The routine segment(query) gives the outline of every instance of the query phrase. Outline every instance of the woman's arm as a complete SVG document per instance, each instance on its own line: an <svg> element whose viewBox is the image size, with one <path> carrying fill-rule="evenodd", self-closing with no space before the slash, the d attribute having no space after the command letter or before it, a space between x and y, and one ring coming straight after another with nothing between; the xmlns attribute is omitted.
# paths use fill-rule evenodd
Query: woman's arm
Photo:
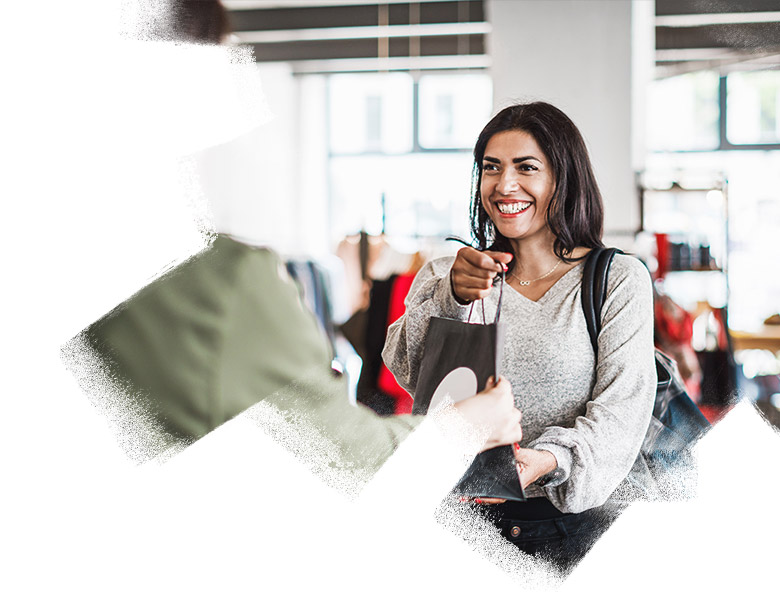
<svg viewBox="0 0 780 600"><path fill-rule="evenodd" d="M502 264L511 261L512 255L507 253L486 251L482 252L470 247L459 249L456 258L441 258L428 263L420 270L405 300L406 309L405 314L389 328L382 356L384 361L401 386L411 393L416 386L423 344L430 317L435 316L459 319L465 319L472 301L487 297L491 292L494 277L502 268Z"/></svg>
<svg viewBox="0 0 780 600"><path fill-rule="evenodd" d="M564 512L580 512L603 504L629 472L638 454L648 426L654 402L657 381L654 361L652 289L649 273L637 259L616 255L609 277L607 298L602 313L602 328L598 340L598 359L596 367L596 378L591 401L587 403L585 415L577 418L572 428L549 427L528 447L553 453L558 466L551 474L543 488L551 502Z"/></svg>
<svg viewBox="0 0 780 600"><path fill-rule="evenodd" d="M449 274L454 257L445 257L428 262L417 274L405 301L405 314L389 327L382 357L385 364L402 387L413 394L417 381L424 341L430 318L434 316L458 319L466 319L470 306L458 303L453 294Z"/></svg>

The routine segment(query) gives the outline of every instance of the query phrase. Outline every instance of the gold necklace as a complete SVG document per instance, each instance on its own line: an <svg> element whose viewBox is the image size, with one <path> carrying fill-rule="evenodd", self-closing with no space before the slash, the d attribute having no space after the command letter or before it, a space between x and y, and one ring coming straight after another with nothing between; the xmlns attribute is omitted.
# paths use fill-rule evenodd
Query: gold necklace
<svg viewBox="0 0 780 600"><path fill-rule="evenodd" d="M559 259L559 261L554 265L552 269L543 275L534 279L528 280L522 280L513 273L510 273L510 277L514 278L521 286L527 286L534 282L541 280L547 277L553 273L558 267L561 263L563 259Z"/></svg>

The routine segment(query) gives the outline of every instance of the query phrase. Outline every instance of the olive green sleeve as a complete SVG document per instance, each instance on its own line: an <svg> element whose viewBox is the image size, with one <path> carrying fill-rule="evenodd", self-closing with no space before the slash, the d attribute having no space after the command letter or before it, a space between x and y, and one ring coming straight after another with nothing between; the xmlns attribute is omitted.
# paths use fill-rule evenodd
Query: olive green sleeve
<svg viewBox="0 0 780 600"><path fill-rule="evenodd" d="M220 394L226 414L234 414L262 400L272 405L297 423L305 422L318 431L337 449L342 466L372 471L380 467L421 418L412 416L380 417L365 407L349 405L345 378L337 376L330 367L331 355L326 339L314 316L302 304L298 290L276 255L268 250L248 249L242 257L231 307L225 321L219 372Z"/></svg>
<svg viewBox="0 0 780 600"><path fill-rule="evenodd" d="M372 471L379 467L420 420L412 416L381 418L364 407L350 406L345 382L332 373L330 347L314 316L302 304L299 291L276 254L268 249L251 247L221 235L202 252L163 275L85 330L83 338L99 359L105 373L122 388L131 404L122 419L131 422L138 415L149 416L154 427L186 444L196 440L264 399L290 419L308 423L328 439L340 454L339 462Z"/></svg>

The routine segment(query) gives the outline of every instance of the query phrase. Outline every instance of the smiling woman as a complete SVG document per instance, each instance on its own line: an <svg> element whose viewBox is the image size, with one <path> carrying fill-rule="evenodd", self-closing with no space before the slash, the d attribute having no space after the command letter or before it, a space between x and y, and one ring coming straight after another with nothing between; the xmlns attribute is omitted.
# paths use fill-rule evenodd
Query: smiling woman
<svg viewBox="0 0 780 600"><path fill-rule="evenodd" d="M562 111L547 103L537 102L508 107L492 118L484 128L475 145L474 153L476 182L471 212L472 233L480 248L486 248L490 241L496 250L513 252L510 231L502 232L502 219L494 220L488 207L499 199L516 197L534 203L534 213L543 221L553 238L553 251L560 259L567 260L564 255L573 251L577 245L587 248L602 247L601 236L603 232L603 204L584 141L577 127ZM499 179L496 175L512 166L518 176L505 175ZM504 156L493 156L501 151Z"/></svg>
<svg viewBox="0 0 780 600"><path fill-rule="evenodd" d="M495 311L500 293L492 287L496 274L503 269L509 273L500 316L506 328L500 374L512 383L517 407L521 409L525 446L515 450L520 482L529 500L524 502L477 498L482 511L507 539L526 552L547 557L567 572L587 552L604 528L617 514L618 503L607 504L607 499L623 499L653 490L645 474L632 471L649 422L656 386L653 346L652 293L649 272L636 258L617 255L611 269L596 353L591 344L580 301L584 259L592 249L602 247L603 205L583 139L573 122L556 107L539 102L506 107L487 123L475 144L472 209L472 232L477 246L462 248L456 256L433 260L420 271L406 299L406 314L389 328L383 358L401 385L414 395L430 318L435 317L469 320L471 302L483 300L487 311Z"/></svg>

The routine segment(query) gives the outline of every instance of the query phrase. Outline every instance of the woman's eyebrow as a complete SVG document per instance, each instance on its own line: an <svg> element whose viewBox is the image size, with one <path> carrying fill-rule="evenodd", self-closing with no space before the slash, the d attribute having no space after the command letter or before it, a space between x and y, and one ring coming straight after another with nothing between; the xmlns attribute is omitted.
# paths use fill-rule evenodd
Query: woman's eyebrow
<svg viewBox="0 0 780 600"><path fill-rule="evenodd" d="M531 155L526 155L528 156L523 156L512 159L512 163L517 164L524 162L527 160L533 160L542 163L540 159L536 157ZM500 159L489 156L484 156L483 161L497 164L501 163Z"/></svg>
<svg viewBox="0 0 780 600"><path fill-rule="evenodd" d="M533 160L541 163L542 161L538 158L534 156L530 155L526 156L524 156L515 158L511 161L515 164L521 163L527 160Z"/></svg>

